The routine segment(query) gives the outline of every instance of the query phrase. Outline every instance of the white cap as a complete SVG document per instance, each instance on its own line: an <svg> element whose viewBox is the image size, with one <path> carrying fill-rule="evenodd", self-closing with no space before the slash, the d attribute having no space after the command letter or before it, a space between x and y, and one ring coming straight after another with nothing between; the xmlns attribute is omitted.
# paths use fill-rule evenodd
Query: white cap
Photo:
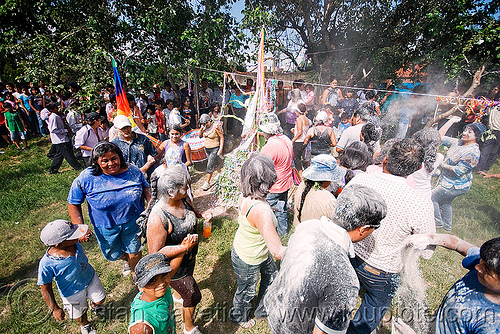
<svg viewBox="0 0 500 334"><path fill-rule="evenodd" d="M114 126L118 129L122 129L127 126L132 126L130 121L129 118L124 115L118 115L114 118L113 122Z"/></svg>
<svg viewBox="0 0 500 334"><path fill-rule="evenodd" d="M88 226L84 224L79 224L77 225L73 224L69 221L59 219L49 223L42 229L40 237L41 241L47 246L53 246L62 242L66 240L73 240L78 239L86 234L88 230Z"/></svg>

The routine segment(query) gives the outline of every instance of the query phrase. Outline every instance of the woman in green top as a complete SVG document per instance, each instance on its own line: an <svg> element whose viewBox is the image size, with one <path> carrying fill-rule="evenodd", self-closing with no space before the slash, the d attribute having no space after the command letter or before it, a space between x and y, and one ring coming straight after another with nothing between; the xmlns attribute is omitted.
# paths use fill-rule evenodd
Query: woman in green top
<svg viewBox="0 0 500 334"><path fill-rule="evenodd" d="M20 144L20 140L22 140L24 144L24 150L27 150L27 141L24 134L27 130L27 128L23 120L20 116L18 112L13 111L12 105L8 102L4 102L2 106L3 107L3 111L6 121L7 126L10 132L11 141L12 140L16 146L18 150L21 150Z"/></svg>
<svg viewBox="0 0 500 334"><path fill-rule="evenodd" d="M238 287L233 299L233 304L229 314L229 319L244 328L253 327L256 323L254 319L249 319L248 311L252 300L255 295L257 283L261 273L261 282L257 302L257 307L254 313L256 317L268 317L263 302L263 298L268 288L276 276L277 268L273 258L278 260L282 258L286 248L282 245L275 228L277 223L274 213L266 200L266 196L277 178L272 159L265 155L260 154L251 156L242 166L241 175L241 182L242 196L238 202L239 212L238 222L239 227L236 233L231 254L232 264L237 280Z"/></svg>

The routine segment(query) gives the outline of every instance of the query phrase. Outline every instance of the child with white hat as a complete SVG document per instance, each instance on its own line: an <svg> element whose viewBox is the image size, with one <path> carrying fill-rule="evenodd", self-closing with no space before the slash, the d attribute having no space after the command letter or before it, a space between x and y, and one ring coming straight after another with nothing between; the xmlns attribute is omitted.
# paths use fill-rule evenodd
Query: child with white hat
<svg viewBox="0 0 500 334"><path fill-rule="evenodd" d="M77 225L65 220L56 220L47 224L41 232L40 239L48 248L39 263L37 284L41 287L43 298L51 310L54 318L59 321L64 320L65 316L64 310L56 304L52 287L52 281L55 280L62 300L64 309L68 312L69 317L76 320L80 326L82 334L96 334L87 317L87 298L91 300L91 306L96 307L103 304L106 294L100 280L96 274L94 268L90 265L82 247L79 243L88 241L92 234L84 224Z"/></svg>

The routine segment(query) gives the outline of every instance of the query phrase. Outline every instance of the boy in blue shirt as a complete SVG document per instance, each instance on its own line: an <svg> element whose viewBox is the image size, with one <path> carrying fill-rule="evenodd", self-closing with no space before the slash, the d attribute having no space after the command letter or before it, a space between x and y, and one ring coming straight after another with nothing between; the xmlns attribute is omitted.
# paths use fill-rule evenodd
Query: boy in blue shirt
<svg viewBox="0 0 500 334"><path fill-rule="evenodd" d="M76 320L80 326L82 334L96 334L87 317L87 297L91 300L91 307L103 304L105 297L105 291L93 268L89 263L79 242L87 242L92 235L86 224L76 225L64 220L56 220L47 224L41 232L40 239L48 248L46 252L40 261L38 271L38 284L41 288L43 298L51 310L54 318L58 321L64 320L65 316L64 310L56 304L52 287L52 281L55 280L62 300L64 309L68 312L69 317Z"/></svg>
<svg viewBox="0 0 500 334"><path fill-rule="evenodd" d="M456 251L465 256L462 262L463 267L470 271L452 286L444 298L436 314L435 321L435 334L446 334L450 333L457 334L464 333L489 334L500 333L500 238L498 237L485 242L480 248L468 243L457 237L446 234L431 234L429 235L415 235L411 237L413 244L430 245L437 245Z"/></svg>

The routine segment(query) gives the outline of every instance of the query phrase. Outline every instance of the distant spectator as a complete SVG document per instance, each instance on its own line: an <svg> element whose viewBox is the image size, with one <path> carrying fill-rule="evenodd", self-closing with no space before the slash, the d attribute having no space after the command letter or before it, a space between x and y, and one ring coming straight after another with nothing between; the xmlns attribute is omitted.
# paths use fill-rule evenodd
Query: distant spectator
<svg viewBox="0 0 500 334"><path fill-rule="evenodd" d="M8 129L10 133L10 138L15 145L18 150L21 150L20 141L22 140L24 144L24 150L27 150L28 146L27 141L25 135L26 130L27 132L27 127L19 113L14 111L11 104L7 102L2 105L3 109L2 112Z"/></svg>
<svg viewBox="0 0 500 334"><path fill-rule="evenodd" d="M322 105L329 104L327 105L337 106L338 102L343 99L342 91L337 87L338 85L338 81L337 79L333 79L330 84L330 85L323 93L321 99L321 103Z"/></svg>
<svg viewBox="0 0 500 334"><path fill-rule="evenodd" d="M202 114L209 113L209 109L212 103L213 99L213 91L212 89L208 87L208 80L204 77L201 82L201 88L198 93L199 95L199 107L200 115Z"/></svg>
<svg viewBox="0 0 500 334"><path fill-rule="evenodd" d="M68 136L68 130L65 125L63 120L64 114L59 111L57 105L52 105L46 108L51 112L48 121L48 127L50 134L51 141L54 147L54 154L49 172L51 174L57 174L64 158L70 164L73 169L78 170L82 169L82 167L74 155L72 144Z"/></svg>
<svg viewBox="0 0 500 334"><path fill-rule="evenodd" d="M81 150L82 155L85 167L89 167L91 164L91 154L92 150L98 142L104 138L100 138L99 128L101 125L101 116L95 112L90 112L92 113L87 114L87 124L83 127L75 134L74 145L75 148Z"/></svg>

